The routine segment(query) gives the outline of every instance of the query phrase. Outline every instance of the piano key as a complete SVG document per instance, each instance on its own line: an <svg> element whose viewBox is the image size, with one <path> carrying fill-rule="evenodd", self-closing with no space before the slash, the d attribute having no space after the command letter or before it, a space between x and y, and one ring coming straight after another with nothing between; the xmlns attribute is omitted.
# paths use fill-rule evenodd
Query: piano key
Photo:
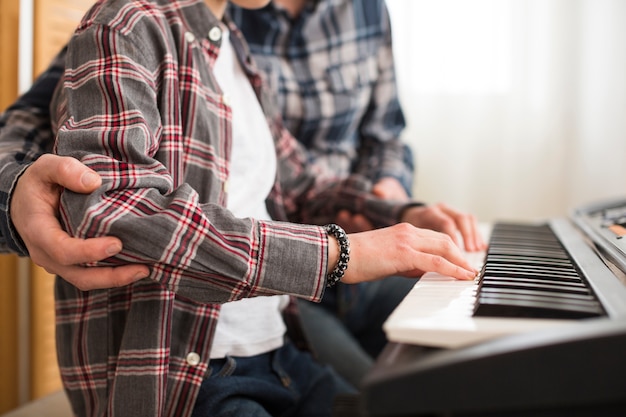
<svg viewBox="0 0 626 417"><path fill-rule="evenodd" d="M485 258L486 263L516 262L526 264L540 264L544 265L567 266L572 266L570 259L550 259L533 257L520 255L504 254L488 254Z"/></svg>
<svg viewBox="0 0 626 417"><path fill-rule="evenodd" d="M541 259L557 259L566 260L568 259L567 255L560 251L539 251L532 249L500 248L497 247L489 249L489 254L506 255L516 254L520 254L526 256L530 256Z"/></svg>
<svg viewBox="0 0 626 417"><path fill-rule="evenodd" d="M498 279L486 279L481 282L479 290L484 287L493 287L514 289L518 288L527 289L532 289L563 292L568 293L588 294L589 290L584 286L574 286L556 285L548 283L544 283L530 282L526 280Z"/></svg>
<svg viewBox="0 0 626 417"><path fill-rule="evenodd" d="M490 288L488 287L481 290L481 295L488 296L504 296L508 294L514 294L531 296L544 299L549 298L568 300L575 303L578 302L590 302L595 304L593 305L598 305L596 298L592 295L588 294L579 294L556 292L547 292L535 290L530 290L518 289L514 290L499 288Z"/></svg>
<svg viewBox="0 0 626 417"><path fill-rule="evenodd" d="M520 296L510 295L506 297L501 297L479 296L475 316L521 317L561 319L575 319L596 317L605 314L599 304L585 305L580 305L569 300L565 302L554 298L544 300L520 295Z"/></svg>
<svg viewBox="0 0 626 417"><path fill-rule="evenodd" d="M550 241L530 239L505 239L495 238L491 241L491 245L495 247L529 247L535 249L540 249L557 250L562 251L562 246L556 241L552 242Z"/></svg>
<svg viewBox="0 0 626 417"><path fill-rule="evenodd" d="M533 266L529 266L521 264L516 265L512 264L502 264L498 265L485 265L485 273L512 275L516 274L525 275L535 275L539 277L544 276L552 276L560 278L564 280L572 280L581 281L578 272L572 268L564 268L546 267L538 265Z"/></svg>
<svg viewBox="0 0 626 417"><path fill-rule="evenodd" d="M508 284L513 285L517 283L531 285L551 285L559 289L565 289L570 288L583 289L586 291L590 291L585 284L581 282L564 281L556 279L545 279L517 276L503 276L499 277L491 276L485 276L480 283L481 286L491 286Z"/></svg>
<svg viewBox="0 0 626 417"><path fill-rule="evenodd" d="M488 260L485 264L485 267L503 269L516 269L544 271L549 271L578 276L580 275L577 269L573 265L567 264L560 264L562 265L545 263L539 261L531 262L527 261L515 262L509 262Z"/></svg>

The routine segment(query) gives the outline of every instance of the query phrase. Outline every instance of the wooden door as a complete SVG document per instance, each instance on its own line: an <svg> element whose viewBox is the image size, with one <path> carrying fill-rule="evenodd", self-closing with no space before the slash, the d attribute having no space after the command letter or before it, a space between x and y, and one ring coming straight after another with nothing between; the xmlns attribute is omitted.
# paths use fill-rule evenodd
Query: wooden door
<svg viewBox="0 0 626 417"><path fill-rule="evenodd" d="M35 399L60 389L61 385L56 358L54 335L54 311L53 288L54 277L35 265L18 261L17 257L9 255L0 255L0 414L17 407L21 400ZM86 10L93 4L93 0L34 0L33 33L33 76L39 75L48 65L51 60L66 43ZM16 99L18 91L18 42L19 0L0 0L0 112ZM20 278L27 281L28 295L19 297L18 267L25 271ZM18 329L18 313L25 312L29 319L26 325ZM19 345L18 332L27 332L28 346ZM25 363L30 370L19 366Z"/></svg>
<svg viewBox="0 0 626 417"><path fill-rule="evenodd" d="M18 405L19 396L17 383L18 377L18 329L17 323L18 317L17 260L16 256L0 255L0 415ZM15 0L0 0L0 58L0 112L15 100L18 89L18 32L19 2Z"/></svg>
<svg viewBox="0 0 626 417"><path fill-rule="evenodd" d="M31 367L30 382L31 398L38 398L61 388L60 378L57 365L54 332L54 277L41 268L32 264L31 269ZM94 2L93 0L34 0L33 76L37 76L46 69L53 58L68 41L84 14Z"/></svg>
<svg viewBox="0 0 626 417"><path fill-rule="evenodd" d="M13 102L17 94L18 88L18 68L18 35L19 1L15 0L0 0L0 100L0 110L4 110L9 104Z"/></svg>
<svg viewBox="0 0 626 417"><path fill-rule="evenodd" d="M33 59L34 71L34 75L36 76L46 69L51 60L62 48L68 41L75 28L80 21L83 15L94 2L94 0L34 0L34 55Z"/></svg>

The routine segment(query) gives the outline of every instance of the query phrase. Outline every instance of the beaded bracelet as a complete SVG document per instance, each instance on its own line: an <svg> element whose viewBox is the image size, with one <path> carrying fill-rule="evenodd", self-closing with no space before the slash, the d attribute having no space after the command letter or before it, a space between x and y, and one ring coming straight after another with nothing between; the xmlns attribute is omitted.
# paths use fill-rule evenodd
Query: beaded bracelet
<svg viewBox="0 0 626 417"><path fill-rule="evenodd" d="M348 238L346 232L339 226L335 224L329 224L324 226L326 232L336 238L340 249L339 259L335 267L327 276L327 287L331 287L333 286L342 279L348 266L348 262L350 258L350 247Z"/></svg>

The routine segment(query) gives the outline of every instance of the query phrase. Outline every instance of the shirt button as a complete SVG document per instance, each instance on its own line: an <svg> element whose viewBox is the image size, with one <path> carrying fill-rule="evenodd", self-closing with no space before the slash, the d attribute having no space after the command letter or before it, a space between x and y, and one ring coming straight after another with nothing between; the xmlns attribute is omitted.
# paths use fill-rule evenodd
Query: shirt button
<svg viewBox="0 0 626 417"><path fill-rule="evenodd" d="M185 35L185 40L189 43L191 43L195 41L195 36L194 34L190 32L186 32Z"/></svg>
<svg viewBox="0 0 626 417"><path fill-rule="evenodd" d="M225 94L221 96L221 99L223 104L226 105L230 105L231 102L230 97L229 95Z"/></svg>
<svg viewBox="0 0 626 417"><path fill-rule="evenodd" d="M216 26L209 30L208 36L210 40L215 42L221 39L222 33L221 29L220 28Z"/></svg>
<svg viewBox="0 0 626 417"><path fill-rule="evenodd" d="M190 352L187 356L186 359L187 363L191 366L197 366L200 362L200 356L198 353L194 352Z"/></svg>
<svg viewBox="0 0 626 417"><path fill-rule="evenodd" d="M223 191L226 193L228 193L229 187L229 182L227 179L225 182L224 180L223 187Z"/></svg>

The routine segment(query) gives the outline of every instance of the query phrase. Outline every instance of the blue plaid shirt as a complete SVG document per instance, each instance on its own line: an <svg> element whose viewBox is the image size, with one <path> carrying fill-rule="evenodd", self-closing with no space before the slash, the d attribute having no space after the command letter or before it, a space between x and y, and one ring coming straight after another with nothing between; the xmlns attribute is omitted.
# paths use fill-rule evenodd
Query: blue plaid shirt
<svg viewBox="0 0 626 417"><path fill-rule="evenodd" d="M311 158L344 176L354 172L364 175L374 182L384 177L397 178L410 195L414 171L411 149L398 139L405 126L405 120L399 103L393 61L391 35L388 12L383 0L313 0L308 2L298 18L293 19L282 9L272 3L260 10L247 10L231 5L229 12L249 43L251 53L274 91L278 91L278 104L288 130L309 149Z"/></svg>

